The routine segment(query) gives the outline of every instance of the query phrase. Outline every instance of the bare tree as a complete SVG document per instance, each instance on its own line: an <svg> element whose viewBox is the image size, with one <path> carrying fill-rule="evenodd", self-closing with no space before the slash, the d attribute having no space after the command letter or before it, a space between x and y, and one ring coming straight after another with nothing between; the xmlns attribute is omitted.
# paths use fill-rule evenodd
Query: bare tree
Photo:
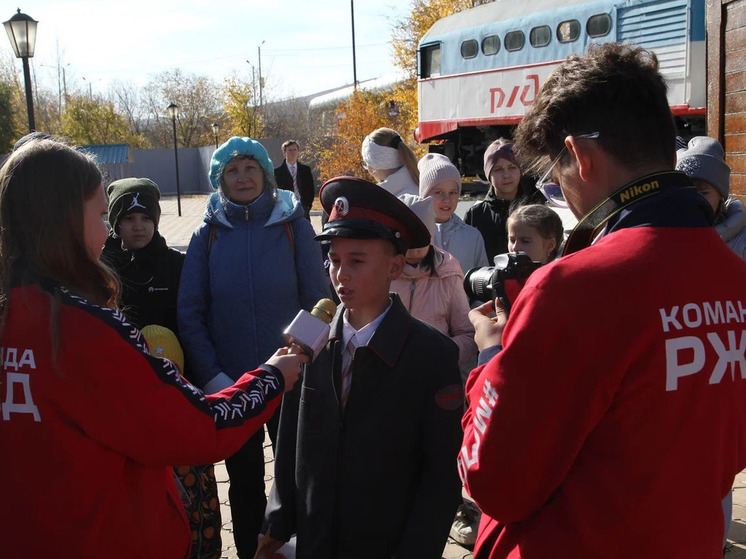
<svg viewBox="0 0 746 559"><path fill-rule="evenodd" d="M114 104L118 112L125 117L131 133L137 136L143 135L150 123L150 117L143 99L143 92L130 83L116 81L110 86L109 97Z"/></svg>
<svg viewBox="0 0 746 559"><path fill-rule="evenodd" d="M24 97L23 87L15 64L16 60L9 49L0 53L0 83L5 84L4 88L6 91L9 114L6 114L7 118L3 119L3 125L8 128L1 133L8 138L8 144L13 142L28 131L26 125L26 107Z"/></svg>
<svg viewBox="0 0 746 559"><path fill-rule="evenodd" d="M172 123L165 113L167 105L174 103L179 107L179 117L177 121L177 136L180 147L211 145L213 136L211 126L216 114L220 112L220 106L217 87L209 78L192 74L184 74L179 68L156 75L143 89L144 107L148 114L149 124L146 135L154 147L168 147L173 143Z"/></svg>
<svg viewBox="0 0 746 559"><path fill-rule="evenodd" d="M305 142L312 133L309 129L308 100L304 98L291 98L269 103L264 105L265 135L270 137L291 138Z"/></svg>
<svg viewBox="0 0 746 559"><path fill-rule="evenodd" d="M33 90L34 104L34 109L36 129L49 134L61 134L61 129L62 111L58 101L57 92L48 88L38 87Z"/></svg>

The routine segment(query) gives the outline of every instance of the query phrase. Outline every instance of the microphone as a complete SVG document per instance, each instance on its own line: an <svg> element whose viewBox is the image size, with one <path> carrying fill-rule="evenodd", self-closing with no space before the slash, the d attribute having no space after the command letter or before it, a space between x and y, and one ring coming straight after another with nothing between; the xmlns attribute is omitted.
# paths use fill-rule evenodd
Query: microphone
<svg viewBox="0 0 746 559"><path fill-rule="evenodd" d="M184 355L180 344L174 332L167 328L159 325L151 324L141 329L141 333L147 344L151 355L167 359L173 363L177 368L179 373L183 375L184 363Z"/></svg>
<svg viewBox="0 0 746 559"><path fill-rule="evenodd" d="M329 324L335 314L337 305L329 299L324 298L318 301L311 312L301 310L283 333L283 339L286 345L294 345L299 348L313 360L317 357L320 351L328 341L330 330Z"/></svg>

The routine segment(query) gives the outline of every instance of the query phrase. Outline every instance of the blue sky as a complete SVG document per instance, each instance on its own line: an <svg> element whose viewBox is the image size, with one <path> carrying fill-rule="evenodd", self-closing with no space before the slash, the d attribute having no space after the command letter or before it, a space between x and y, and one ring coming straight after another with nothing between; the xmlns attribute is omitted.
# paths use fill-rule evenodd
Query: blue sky
<svg viewBox="0 0 746 559"><path fill-rule="evenodd" d="M186 72L209 76L217 80L234 73L248 80L258 61L257 48L263 40L261 62L266 83L265 96L273 99L312 93L353 82L349 0L286 0L282 1L232 0L131 0L127 2L107 0L86 1L32 0L18 5L21 11L39 21L35 56L32 62L38 83L54 89L58 87L58 51L64 67L68 88L88 89L89 82L94 93L105 93L111 81L117 80L143 86L156 73L178 67ZM409 2L386 0L355 0L356 57L358 81L392 73L390 40L393 23L407 16L412 8ZM12 56L9 41L4 37L0 42L2 56ZM0 16L4 22L16 12L9 6L8 13Z"/></svg>

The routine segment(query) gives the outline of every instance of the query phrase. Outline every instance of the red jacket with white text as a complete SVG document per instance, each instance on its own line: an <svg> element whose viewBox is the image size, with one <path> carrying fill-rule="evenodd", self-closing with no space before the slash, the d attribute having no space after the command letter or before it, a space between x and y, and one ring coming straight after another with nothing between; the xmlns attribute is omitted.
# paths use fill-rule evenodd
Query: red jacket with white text
<svg viewBox="0 0 746 559"><path fill-rule="evenodd" d="M83 557L176 559L188 556L191 537L185 513L174 483L171 466L178 464L202 464L218 461L235 452L271 416L281 399L285 382L277 369L268 365L244 376L233 386L208 397L182 379L170 361L150 356L139 330L126 323L121 313L93 305L57 287L48 291L31 285L12 288L2 351L3 370L0 374L0 447L4 448L0 469L0 478L6 480L0 536L3 557Z"/></svg>
<svg viewBox="0 0 746 559"><path fill-rule="evenodd" d="M730 489L735 475L746 466L746 266L704 221L696 218L698 201L681 201L695 193L667 193L626 214L612 231L593 245L535 271L515 302L502 339L504 348L485 365L473 370L467 382L469 408L464 418L464 441L458 467L468 490L483 512L475 558L617 559L675 557L679 559L714 559L722 556L723 518L720 501Z"/></svg>

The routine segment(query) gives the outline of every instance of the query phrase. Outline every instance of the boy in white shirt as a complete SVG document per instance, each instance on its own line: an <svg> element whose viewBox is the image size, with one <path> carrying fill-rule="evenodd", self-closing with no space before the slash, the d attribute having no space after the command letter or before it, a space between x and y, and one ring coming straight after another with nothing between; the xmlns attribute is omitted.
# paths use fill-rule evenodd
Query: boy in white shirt
<svg viewBox="0 0 746 559"><path fill-rule="evenodd" d="M389 283L403 271L405 249L429 245L429 231L406 205L373 183L349 177L330 180L321 188L320 199L329 219L317 240L329 241L330 276L341 303L332 322L330 340L305 374L302 385L286 396L282 408L275 466L275 480L266 512L267 539L259 557L269 557L296 532L298 558L440 558L460 496L461 487L455 466L461 438L462 391L455 344L441 333L410 316L395 294L389 294Z"/></svg>

